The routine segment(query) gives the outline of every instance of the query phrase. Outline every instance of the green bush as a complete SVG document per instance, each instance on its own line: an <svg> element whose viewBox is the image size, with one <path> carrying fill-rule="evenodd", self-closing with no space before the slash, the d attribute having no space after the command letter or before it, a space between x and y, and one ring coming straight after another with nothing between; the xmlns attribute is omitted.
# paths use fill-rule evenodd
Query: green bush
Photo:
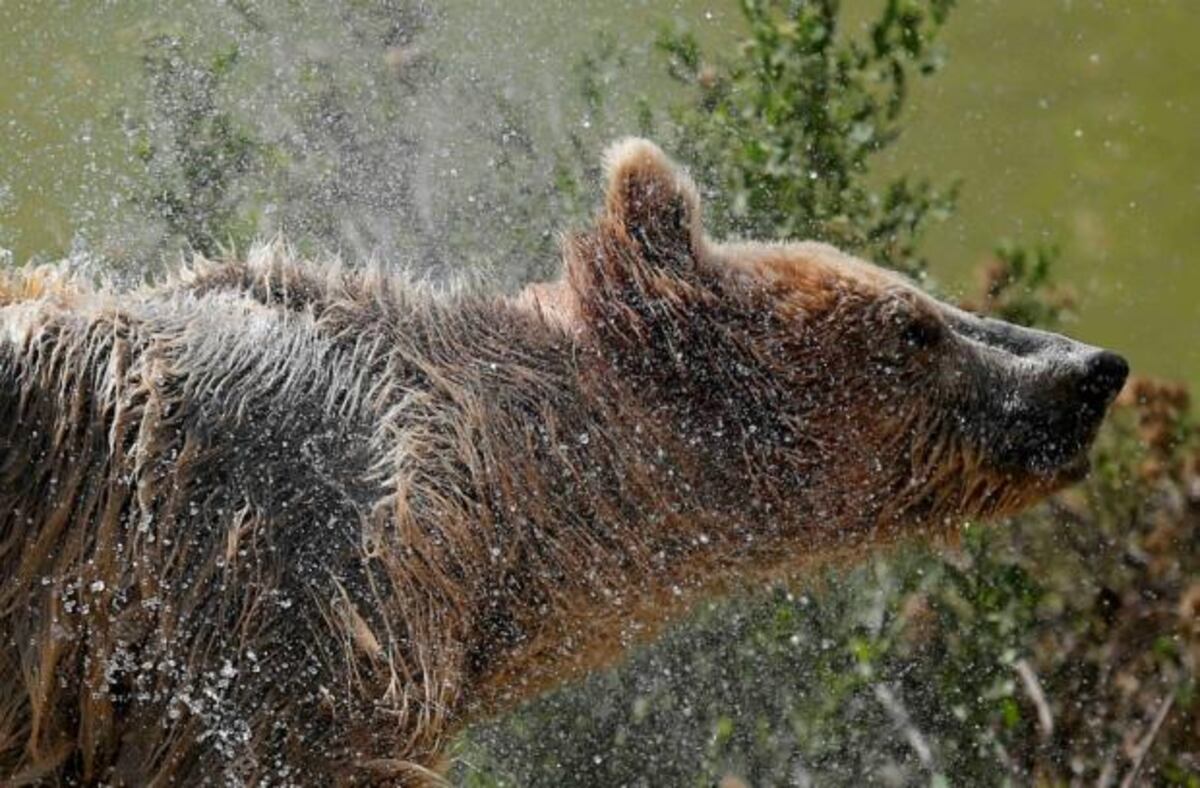
<svg viewBox="0 0 1200 788"><path fill-rule="evenodd" d="M206 62L194 62L178 37L157 36L147 43L142 65L150 88L150 106L156 109L155 117L139 122L134 139L134 157L144 165L150 187L133 195L137 205L162 221L168 234L179 238L194 250L206 255L215 255L222 246L249 243L258 227L249 213L250 205L240 187L252 180L251 175L263 165L263 147L233 113L220 105L228 77L239 59L236 47L215 54Z"/></svg>
<svg viewBox="0 0 1200 788"><path fill-rule="evenodd" d="M934 73L942 62L934 45L953 1L888 0L863 41L840 34L838 0L775 2L740 0L741 11L750 32L733 61L706 60L691 35L665 33L658 44L669 56L670 74L699 95L672 113L678 128L678 151L695 164L698 177L718 198L708 220L717 236L733 233L760 239L810 238L827 241L919 278L926 268L916 243L927 222L953 209L955 188L937 189L927 180L901 177L874 189L866 177L871 158L897 140L911 72Z"/></svg>
<svg viewBox="0 0 1200 788"><path fill-rule="evenodd" d="M234 34L232 46L176 31L147 39L142 66L146 97L128 111L132 158L141 165L129 188L132 226L112 234L138 240L119 245L151 273L177 249L212 256L230 248L243 249L252 239L281 234L305 253L335 252L357 261L373 258L402 262L416 273L437 275L481 270L509 288L529 277L550 275L560 216L576 207L550 188L551 157L534 151L524 110L484 81L451 86L422 38L434 13L420 0L333 0L295 16L288 3L231 4L210 10ZM474 108L461 122L472 144L450 151L426 129L428 117L460 104Z"/></svg>

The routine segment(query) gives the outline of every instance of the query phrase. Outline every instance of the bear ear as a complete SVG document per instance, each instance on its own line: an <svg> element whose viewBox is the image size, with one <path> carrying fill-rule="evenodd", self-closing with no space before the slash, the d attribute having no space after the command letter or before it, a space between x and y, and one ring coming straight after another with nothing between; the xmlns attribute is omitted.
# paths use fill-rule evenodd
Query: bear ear
<svg viewBox="0 0 1200 788"><path fill-rule="evenodd" d="M652 142L638 138L625 138L608 147L604 159L607 186L605 198L605 209L608 219L632 241L639 245L647 261L662 263L681 262L680 256L692 262L700 248L702 233L699 197L693 181Z"/></svg>

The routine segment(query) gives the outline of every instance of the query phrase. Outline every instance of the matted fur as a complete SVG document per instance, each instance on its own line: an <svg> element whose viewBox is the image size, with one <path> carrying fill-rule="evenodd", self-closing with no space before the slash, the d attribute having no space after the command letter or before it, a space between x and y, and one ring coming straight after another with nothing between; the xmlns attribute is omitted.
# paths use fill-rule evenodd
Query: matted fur
<svg viewBox="0 0 1200 788"><path fill-rule="evenodd" d="M1063 482L996 469L953 425L966 394L934 386L937 357L885 358L897 320L935 320L930 303L899 279L819 245L717 245L703 237L696 194L689 181L650 143L627 140L609 154L607 203L593 228L566 241L566 277L511 299L477 293L434 294L387 273L308 265L276 242L241 260L198 262L163 285L129 293L93 290L44 270L0 280L0 760L8 783L97 782L128 785L430 782L447 738L475 714L491 712L613 658L697 597L731 580L781 575L812 560L1022 507Z"/></svg>

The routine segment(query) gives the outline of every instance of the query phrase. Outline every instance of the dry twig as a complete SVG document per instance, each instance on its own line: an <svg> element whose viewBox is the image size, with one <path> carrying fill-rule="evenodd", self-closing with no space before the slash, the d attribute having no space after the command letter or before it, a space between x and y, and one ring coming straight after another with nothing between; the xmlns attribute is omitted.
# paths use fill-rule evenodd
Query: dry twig
<svg viewBox="0 0 1200 788"><path fill-rule="evenodd" d="M1134 759L1133 766L1121 783L1121 788L1132 788L1145 758L1173 705L1175 696L1173 691L1162 703L1146 735L1139 744Z"/></svg>
<svg viewBox="0 0 1200 788"><path fill-rule="evenodd" d="M1051 710L1033 668L1024 657L1015 662L1014 667L1020 678L1025 691L1037 710L1038 720L1043 739L1049 739L1053 732L1054 724Z"/></svg>

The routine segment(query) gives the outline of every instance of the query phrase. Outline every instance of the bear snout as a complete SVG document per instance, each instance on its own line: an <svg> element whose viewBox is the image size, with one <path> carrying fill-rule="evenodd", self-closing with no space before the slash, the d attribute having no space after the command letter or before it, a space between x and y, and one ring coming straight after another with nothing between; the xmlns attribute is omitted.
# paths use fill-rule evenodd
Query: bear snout
<svg viewBox="0 0 1200 788"><path fill-rule="evenodd" d="M1082 476L1087 470L1086 454L1110 405L1121 389L1129 371L1128 363L1122 356L1107 350L1089 349L1084 357L1058 368L1058 372L1034 387L1036 392L1030 399L1031 409L1017 416L1021 426L1014 432L1020 437L1015 447L1024 465L1039 474L1066 472L1074 479Z"/></svg>
<svg viewBox="0 0 1200 788"><path fill-rule="evenodd" d="M981 377L990 382L984 387L979 414L982 446L990 447L990 454L999 466L1028 471L1039 477L1053 477L1068 481L1078 480L1087 471L1087 452L1108 409L1122 387L1129 372L1128 362L1119 354L1080 343L1063 336L1005 325L1005 347L996 342L979 356L987 372ZM1018 352L1013 353L1014 340L1021 340Z"/></svg>
<svg viewBox="0 0 1200 788"><path fill-rule="evenodd" d="M1099 350L1086 359L1084 376L1081 391L1085 406L1102 414L1115 398L1123 386L1129 372L1128 362L1120 355L1111 351Z"/></svg>

